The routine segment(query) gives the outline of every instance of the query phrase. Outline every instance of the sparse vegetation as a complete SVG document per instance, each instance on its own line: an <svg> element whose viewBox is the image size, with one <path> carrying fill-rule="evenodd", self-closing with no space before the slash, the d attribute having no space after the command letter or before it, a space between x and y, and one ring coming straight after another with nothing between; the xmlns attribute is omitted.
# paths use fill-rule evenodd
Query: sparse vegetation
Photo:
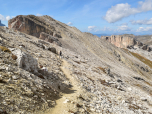
<svg viewBox="0 0 152 114"><path fill-rule="evenodd" d="M74 111L70 110L67 112L71 113L76 114Z"/></svg>
<svg viewBox="0 0 152 114"><path fill-rule="evenodd" d="M11 53L11 51L7 48L3 46L0 46L0 49L5 52Z"/></svg>
<svg viewBox="0 0 152 114"><path fill-rule="evenodd" d="M102 85L109 86L109 85L105 80L99 79Z"/></svg>
<svg viewBox="0 0 152 114"><path fill-rule="evenodd" d="M152 95L152 90L151 89L147 89L147 86L144 86L140 84L135 84L135 86L139 87L141 89L151 95ZM146 84L148 84L147 82Z"/></svg>
<svg viewBox="0 0 152 114"><path fill-rule="evenodd" d="M152 68L152 61L151 61L148 59L136 53L132 52L130 52L133 56L137 58L141 61L147 65L151 68Z"/></svg>
<svg viewBox="0 0 152 114"><path fill-rule="evenodd" d="M105 73L106 73L105 68L99 67L97 68L99 69Z"/></svg>
<svg viewBox="0 0 152 114"><path fill-rule="evenodd" d="M134 104L130 104L129 107L129 109L134 111L135 110L142 109L142 108Z"/></svg>
<svg viewBox="0 0 152 114"><path fill-rule="evenodd" d="M81 64L80 63L79 61L73 61L76 62L77 64Z"/></svg>

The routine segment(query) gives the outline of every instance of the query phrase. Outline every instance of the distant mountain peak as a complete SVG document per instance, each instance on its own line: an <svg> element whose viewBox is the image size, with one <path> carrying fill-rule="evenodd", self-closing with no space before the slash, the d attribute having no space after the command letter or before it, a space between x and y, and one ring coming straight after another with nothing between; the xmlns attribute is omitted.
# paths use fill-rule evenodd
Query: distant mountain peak
<svg viewBox="0 0 152 114"><path fill-rule="evenodd" d="M1 23L1 19L0 21L0 26L5 26L5 25Z"/></svg>

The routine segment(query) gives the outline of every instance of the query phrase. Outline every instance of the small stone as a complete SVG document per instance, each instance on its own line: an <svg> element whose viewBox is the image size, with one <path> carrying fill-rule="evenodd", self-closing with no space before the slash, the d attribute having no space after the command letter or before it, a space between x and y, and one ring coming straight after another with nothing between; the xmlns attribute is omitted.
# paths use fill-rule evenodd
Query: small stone
<svg viewBox="0 0 152 114"><path fill-rule="evenodd" d="M11 77L15 80L19 78L18 77L14 75L14 76Z"/></svg>
<svg viewBox="0 0 152 114"><path fill-rule="evenodd" d="M70 101L67 99L62 103L66 103Z"/></svg>
<svg viewBox="0 0 152 114"><path fill-rule="evenodd" d="M128 90L131 91L132 90L129 86Z"/></svg>
<svg viewBox="0 0 152 114"><path fill-rule="evenodd" d="M118 96L117 99L120 100L123 98L120 96Z"/></svg>
<svg viewBox="0 0 152 114"><path fill-rule="evenodd" d="M147 99L143 97L139 98L143 101L147 101Z"/></svg>

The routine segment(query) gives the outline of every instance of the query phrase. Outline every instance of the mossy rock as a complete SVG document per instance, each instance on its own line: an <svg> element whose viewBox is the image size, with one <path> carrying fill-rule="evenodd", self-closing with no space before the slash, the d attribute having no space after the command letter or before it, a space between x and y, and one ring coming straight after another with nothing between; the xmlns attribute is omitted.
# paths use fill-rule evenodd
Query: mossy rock
<svg viewBox="0 0 152 114"><path fill-rule="evenodd" d="M7 48L3 46L0 46L0 49L5 52L11 53L11 51Z"/></svg>

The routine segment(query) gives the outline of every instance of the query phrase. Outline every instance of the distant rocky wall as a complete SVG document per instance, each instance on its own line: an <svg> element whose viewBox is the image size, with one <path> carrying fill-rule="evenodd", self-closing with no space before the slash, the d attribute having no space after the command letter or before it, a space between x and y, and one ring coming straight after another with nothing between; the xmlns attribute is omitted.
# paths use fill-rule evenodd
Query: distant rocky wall
<svg viewBox="0 0 152 114"><path fill-rule="evenodd" d="M113 35L110 37L101 37L104 38L111 43L118 47L123 48L127 48L128 46L132 46L136 44L136 42L133 38L125 36L119 35Z"/></svg>
<svg viewBox="0 0 152 114"><path fill-rule="evenodd" d="M118 47L123 48L131 48L138 47L144 49L142 50L152 51L152 48L149 46L142 43L141 42L134 39L133 36L119 35L113 35L111 36L101 36L101 39L103 39L109 42Z"/></svg>

